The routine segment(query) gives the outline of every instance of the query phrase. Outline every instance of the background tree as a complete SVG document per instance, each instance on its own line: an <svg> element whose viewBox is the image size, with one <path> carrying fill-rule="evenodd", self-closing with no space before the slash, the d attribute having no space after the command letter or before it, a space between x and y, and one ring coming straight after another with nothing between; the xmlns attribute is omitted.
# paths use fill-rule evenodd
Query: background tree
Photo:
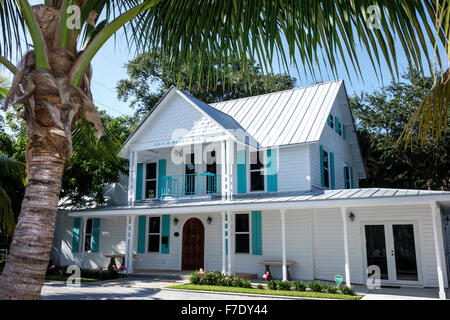
<svg viewBox="0 0 450 320"><path fill-rule="evenodd" d="M367 51L375 71L384 58L392 75L396 75L397 65L394 35L400 37L402 49L410 60L410 64L422 69L422 54L431 66L426 42L435 43L435 34L429 24L434 18L435 0L413 1L406 4L400 0L293 1L289 0L198 1L186 0L109 0L45 0L43 4L31 7L27 0L1 0L0 19L3 23L0 33L1 42L0 61L15 75L5 106L17 104L22 106L21 116L25 119L29 141L26 155L29 170L27 189L12 243L9 259L0 278L0 298L17 298L38 299L41 290L52 245L57 209L65 164L72 152L72 129L89 121L95 126L97 139L103 135L104 129L97 111L92 101L90 62L106 41L124 26L128 26L127 40L140 51L160 47L161 54L170 58L169 69L178 70L178 66L188 63L192 80L195 66L200 65L199 72L211 80L217 77L222 66L225 74L230 70L230 63L239 62L243 71L248 70L248 61L257 60L267 73L276 60L287 70L291 64L305 66L305 72L317 73L315 65L323 58L336 76L338 60L349 70L347 63L361 74L355 49L358 44ZM378 20L380 28L375 28L368 22L368 6L383 7ZM25 52L20 51L21 37L26 38L29 33L32 41L32 50ZM23 57L15 67L8 59L12 56L13 46ZM74 15L72 4L77 6L80 15ZM297 52L300 56L300 62L296 57Z"/></svg>
<svg viewBox="0 0 450 320"><path fill-rule="evenodd" d="M226 72L222 66L217 72L217 77L210 82L205 75L199 72L200 65L194 66L194 71L192 79L190 72L189 65L185 63L180 67L180 71L171 69L169 59L160 53L159 48L150 52L143 53L126 64L128 79L120 80L116 87L119 99L125 102L130 101L130 107L135 109L134 117L138 120L153 108L167 90L172 86L176 86L181 90L187 90L194 96L207 103L211 103L256 95L290 89L295 86L296 79L287 74L263 74L259 65L255 63L248 63L248 70L243 70L238 62L233 63Z"/></svg>
<svg viewBox="0 0 450 320"><path fill-rule="evenodd" d="M450 190L450 132L449 128L439 144L434 143L429 139L424 140L423 146L419 146L417 142L419 138L418 132L420 128L415 128L414 141L405 151L401 145L396 144L410 118L421 104L424 98L428 95L434 84L432 77L423 77L418 71L410 70L403 75L403 82L394 82L372 93L363 93L350 99L353 113L357 126L360 144L367 171L367 179L360 182L360 187L379 187Z"/></svg>

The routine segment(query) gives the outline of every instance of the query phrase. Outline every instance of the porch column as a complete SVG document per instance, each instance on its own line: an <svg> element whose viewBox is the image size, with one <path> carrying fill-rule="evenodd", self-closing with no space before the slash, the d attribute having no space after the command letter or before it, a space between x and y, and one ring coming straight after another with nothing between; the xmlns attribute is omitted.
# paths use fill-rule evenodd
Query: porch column
<svg viewBox="0 0 450 320"><path fill-rule="evenodd" d="M133 274L133 253L134 227L135 217L134 215L132 216L126 216L126 242L125 263L125 268L127 269L127 273L131 274L132 272Z"/></svg>
<svg viewBox="0 0 450 320"><path fill-rule="evenodd" d="M228 211L226 211L226 215L227 219L226 223L227 227L226 229L227 233L227 237L228 249L228 254L227 258L228 260L228 264L227 273L231 275L232 273L232 267L231 252L232 252L231 235L232 225L231 220L231 213Z"/></svg>
<svg viewBox="0 0 450 320"><path fill-rule="evenodd" d="M221 151L220 155L221 155L220 161L221 167L221 188L222 200L226 200L227 196L227 172L226 167L227 169L226 158L226 143L223 139L223 141L221 141Z"/></svg>
<svg viewBox="0 0 450 320"><path fill-rule="evenodd" d="M444 254L443 249L442 242L442 238L440 237L439 228L442 228L441 223L441 214L439 205L435 201L430 203L431 208L433 227L434 238L435 250L437 266L437 271L439 287L439 298L445 300L446 298L446 294L444 285L443 264L443 260L442 258Z"/></svg>
<svg viewBox="0 0 450 320"><path fill-rule="evenodd" d="M225 274L226 272L226 230L225 211L223 211L221 212L222 230L222 273Z"/></svg>
<svg viewBox="0 0 450 320"><path fill-rule="evenodd" d="M231 139L227 139L226 142L226 153L227 175L227 197L228 201L233 199L233 176L234 154L234 147L233 140Z"/></svg>
<svg viewBox="0 0 450 320"><path fill-rule="evenodd" d="M133 162L132 181L132 194L133 192L132 201L132 202L133 207L136 199L136 195L137 177L137 167L138 157L138 153L139 152L135 151L133 153Z"/></svg>
<svg viewBox="0 0 450 320"><path fill-rule="evenodd" d="M350 272L349 263L349 258L348 241L347 220L347 208L343 207L341 207L341 212L343 227L344 247L345 267L345 276L346 286L350 288L351 286Z"/></svg>
<svg viewBox="0 0 450 320"><path fill-rule="evenodd" d="M81 235L81 250L82 254L81 261L81 268L84 268L85 264L85 244L86 238L85 234L86 234L87 217L82 217L82 231L80 237Z"/></svg>
<svg viewBox="0 0 450 320"><path fill-rule="evenodd" d="M130 206L133 204L134 194L133 174L134 170L134 157L135 153L134 152L130 152L129 167L129 171L128 190L128 205Z"/></svg>
<svg viewBox="0 0 450 320"><path fill-rule="evenodd" d="M287 271L286 252L286 243L285 224L285 209L281 209L280 211L281 223L281 227L282 247L282 277L283 281L287 281Z"/></svg>

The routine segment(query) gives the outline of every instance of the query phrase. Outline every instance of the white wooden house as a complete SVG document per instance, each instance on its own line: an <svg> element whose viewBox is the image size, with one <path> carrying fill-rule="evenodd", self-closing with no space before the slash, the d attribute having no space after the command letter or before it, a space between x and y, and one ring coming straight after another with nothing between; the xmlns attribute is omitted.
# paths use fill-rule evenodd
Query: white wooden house
<svg viewBox="0 0 450 320"><path fill-rule="evenodd" d="M450 236L445 218L450 214L450 192L371 188L359 189L359 180L365 178L365 171L343 80L209 105L174 87L170 89L124 145L120 155L130 161L129 176L108 190L109 202L107 206L62 212L58 217L52 259L64 265L77 264L86 268L107 268L110 254L124 254L127 271L131 273L149 269L190 270L201 268L231 273L255 273L260 276L266 271L262 261L281 261L282 267L271 267L273 278L287 279L289 270L292 279L311 280L333 280L336 275L343 275L346 283L365 284L368 277L367 268L376 265L381 271L381 283L439 288L442 298L448 283L448 258L446 254ZM288 270L287 261L295 262Z"/></svg>

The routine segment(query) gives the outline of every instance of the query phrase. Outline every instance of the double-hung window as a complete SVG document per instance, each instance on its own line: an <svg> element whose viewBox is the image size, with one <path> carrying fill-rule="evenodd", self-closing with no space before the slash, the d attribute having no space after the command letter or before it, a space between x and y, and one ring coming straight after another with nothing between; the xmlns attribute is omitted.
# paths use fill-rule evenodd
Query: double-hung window
<svg viewBox="0 0 450 320"><path fill-rule="evenodd" d="M156 163L147 163L146 166L146 171L145 192L145 198L155 198L156 196L157 190L156 192L157 184L157 178L156 167L157 167Z"/></svg>
<svg viewBox="0 0 450 320"><path fill-rule="evenodd" d="M148 252L159 252L160 248L160 233L161 235L160 226L160 217L150 217L149 219L149 223L148 244Z"/></svg>
<svg viewBox="0 0 450 320"><path fill-rule="evenodd" d="M263 160L264 155L263 151L254 151L250 153L250 191L265 191L265 170Z"/></svg>
<svg viewBox="0 0 450 320"><path fill-rule="evenodd" d="M213 151L207 153L207 159L206 170L208 174L213 174L211 175L206 177L206 181L207 193L213 193L217 192L217 172L216 157L216 153L213 149Z"/></svg>
<svg viewBox="0 0 450 320"><path fill-rule="evenodd" d="M250 245L250 233L249 214L235 214L235 253L249 253Z"/></svg>
<svg viewBox="0 0 450 320"><path fill-rule="evenodd" d="M323 167L324 183L324 187L328 188L330 187L329 176L329 157L328 152L324 151L323 152Z"/></svg>
<svg viewBox="0 0 450 320"><path fill-rule="evenodd" d="M345 183L345 187L346 189L350 189L351 188L350 177L349 167L345 166L347 167L344 167L344 173Z"/></svg>
<svg viewBox="0 0 450 320"><path fill-rule="evenodd" d="M93 220L94 219L90 218L86 220L85 234L85 238L84 251L88 252L91 251L92 247L92 238L93 224Z"/></svg>
<svg viewBox="0 0 450 320"><path fill-rule="evenodd" d="M334 127L334 118L332 114L330 114L328 119L328 123L331 128L333 129Z"/></svg>
<svg viewBox="0 0 450 320"><path fill-rule="evenodd" d="M196 180L195 171L195 154L193 153L189 153L191 154L187 154L185 160L186 160L185 169L185 193L186 195L190 195L195 194L195 178Z"/></svg>

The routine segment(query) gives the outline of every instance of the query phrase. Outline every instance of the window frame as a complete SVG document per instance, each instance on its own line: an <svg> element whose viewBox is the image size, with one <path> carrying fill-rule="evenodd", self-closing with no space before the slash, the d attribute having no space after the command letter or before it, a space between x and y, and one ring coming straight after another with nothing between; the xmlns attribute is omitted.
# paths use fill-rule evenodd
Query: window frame
<svg viewBox="0 0 450 320"><path fill-rule="evenodd" d="M247 163L248 163L247 176L247 192L250 193L263 193L267 192L267 149L258 149L254 151L248 150ZM262 172L263 177L264 189L262 190L251 190L252 183L251 178L251 174L252 172L256 172L259 170L252 170L251 167L251 153L253 153L254 152L261 152L263 158L261 159L262 161L263 167L258 171Z"/></svg>
<svg viewBox="0 0 450 320"><path fill-rule="evenodd" d="M347 179L344 181L345 189L351 189L351 182L350 171L350 167L348 166L344 166L344 169L346 173ZM344 178L345 180L345 175Z"/></svg>
<svg viewBox="0 0 450 320"><path fill-rule="evenodd" d="M150 161L144 163L143 176L143 198L144 200L153 199L157 199L158 197L158 179L159 181L158 172L158 161ZM155 165L155 191L155 197L153 198L148 198L146 197L147 193L147 181L151 181L154 179L147 179L147 165L154 163Z"/></svg>
<svg viewBox="0 0 450 320"><path fill-rule="evenodd" d="M330 164L329 155L330 153L324 149L323 152L323 169L324 181L324 185L323 187L327 189L330 189L331 184L330 179ZM325 173L325 169L327 173L326 175ZM326 162L325 160L326 158Z"/></svg>
<svg viewBox="0 0 450 320"><path fill-rule="evenodd" d="M148 219L147 237L146 246L146 253L151 254L159 254L161 251L161 237L162 231L161 220L162 220L161 216L149 216ZM157 233L151 233L150 230L151 222L150 222L152 218L159 218L159 232ZM156 251L150 251L150 238L151 234L152 236L157 235L158 235L158 250Z"/></svg>
<svg viewBox="0 0 450 320"><path fill-rule="evenodd" d="M333 130L334 128L334 117L330 112L329 116L330 122L329 121L329 125Z"/></svg>
<svg viewBox="0 0 450 320"><path fill-rule="evenodd" d="M251 254L252 246L252 239L251 234L252 236L252 230L251 217L250 213L244 212L240 212L242 213L236 213L234 216L234 254L240 255L241 254L245 255L249 255ZM248 252L237 252L237 239L236 235L238 235L239 234L248 234ZM237 215L247 215L248 223L248 231L246 232L241 231L239 232L236 231L237 227Z"/></svg>
<svg viewBox="0 0 450 320"><path fill-rule="evenodd" d="M93 229L93 218L87 218L85 221L84 229L83 242L83 252L88 252L88 253L92 252L92 247ZM87 242L86 239L88 235L90 237L89 250L86 250L86 246ZM91 220L91 226L89 234L87 228L88 224L88 221Z"/></svg>

